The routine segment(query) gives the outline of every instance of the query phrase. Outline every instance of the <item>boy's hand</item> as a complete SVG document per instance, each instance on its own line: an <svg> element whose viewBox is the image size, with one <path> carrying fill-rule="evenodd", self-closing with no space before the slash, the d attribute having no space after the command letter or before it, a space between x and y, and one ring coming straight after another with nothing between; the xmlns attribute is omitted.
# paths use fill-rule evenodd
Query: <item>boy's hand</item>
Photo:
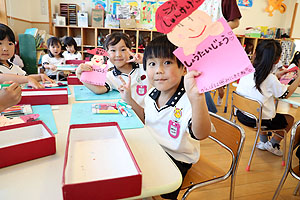
<svg viewBox="0 0 300 200"><path fill-rule="evenodd" d="M118 89L119 93L120 91L121 97L125 102L130 103L132 99L131 94L131 77L129 74L128 78L128 82L127 84L121 76L119 76L120 81L121 79L122 84Z"/></svg>
<svg viewBox="0 0 300 200"><path fill-rule="evenodd" d="M51 79L45 74L40 74L40 76L42 83L48 82L52 83L56 83L56 81Z"/></svg>
<svg viewBox="0 0 300 200"><path fill-rule="evenodd" d="M80 64L77 70L79 70L81 72L88 71L92 71L93 69L91 65L87 64Z"/></svg>
<svg viewBox="0 0 300 200"><path fill-rule="evenodd" d="M203 94L200 94L198 89L197 86L196 82L195 77L197 77L201 75L201 72L200 72L193 70L188 72L187 73L184 77L184 83L185 89L189 98L196 98L201 97L199 96Z"/></svg>
<svg viewBox="0 0 300 200"><path fill-rule="evenodd" d="M7 108L11 106L15 105L20 102L21 98L21 88L18 83L13 83L13 84L6 88L1 89L0 92L0 111L2 111Z"/></svg>
<svg viewBox="0 0 300 200"><path fill-rule="evenodd" d="M44 86L40 84L37 80L32 77L28 76L27 79L28 85L32 86L32 88L37 89L43 89L44 87Z"/></svg>
<svg viewBox="0 0 300 200"><path fill-rule="evenodd" d="M128 62L126 63L135 62L141 64L143 63L143 54L136 53L136 54L132 52L128 47L127 50L127 51L132 58L133 59L131 59L125 62Z"/></svg>

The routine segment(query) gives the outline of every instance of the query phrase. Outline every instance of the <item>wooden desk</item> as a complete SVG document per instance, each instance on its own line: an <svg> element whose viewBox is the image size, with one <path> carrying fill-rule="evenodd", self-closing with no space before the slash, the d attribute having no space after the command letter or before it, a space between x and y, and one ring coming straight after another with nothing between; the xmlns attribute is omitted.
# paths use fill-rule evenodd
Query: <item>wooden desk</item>
<svg viewBox="0 0 300 200"><path fill-rule="evenodd" d="M59 200L63 199L62 192L62 181L63 167L67 136L71 114L72 107L71 103L76 102L74 101L73 86L70 87L72 93L69 97L69 104L56 106L59 108L53 111L58 131L56 135L56 142L57 154L26 162L0 169L0 199L7 200L27 199L34 200ZM140 196L129 199L137 199L167 193L173 191L179 187L182 180L180 172L164 151L151 135L148 128L146 127L140 129L132 129L124 130L123 132L142 172L142 193Z"/></svg>

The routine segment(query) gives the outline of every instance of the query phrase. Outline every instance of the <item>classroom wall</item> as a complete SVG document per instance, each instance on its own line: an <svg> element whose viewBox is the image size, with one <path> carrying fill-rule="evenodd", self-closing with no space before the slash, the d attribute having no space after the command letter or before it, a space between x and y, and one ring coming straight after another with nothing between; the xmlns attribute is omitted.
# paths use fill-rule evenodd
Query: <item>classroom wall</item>
<svg viewBox="0 0 300 200"><path fill-rule="evenodd" d="M266 26L271 27L290 28L292 19L292 15L294 10L295 0L284 0L284 2L287 6L287 8L286 12L282 14L277 10L273 11L273 16L268 16L269 13L265 12L265 9L268 5L268 0L253 0L253 6L249 8L243 7L241 6L239 7L242 15L242 17L240 21L240 26L236 29L233 31L237 34L244 34L244 31L246 27Z"/></svg>
<svg viewBox="0 0 300 200"><path fill-rule="evenodd" d="M48 0L6 0L6 4L8 20L8 24L14 31L17 38L18 38L18 34L23 33L24 33L27 28L31 28L35 27L39 29L45 30L49 33L49 26L48 21L49 23L48 10Z"/></svg>

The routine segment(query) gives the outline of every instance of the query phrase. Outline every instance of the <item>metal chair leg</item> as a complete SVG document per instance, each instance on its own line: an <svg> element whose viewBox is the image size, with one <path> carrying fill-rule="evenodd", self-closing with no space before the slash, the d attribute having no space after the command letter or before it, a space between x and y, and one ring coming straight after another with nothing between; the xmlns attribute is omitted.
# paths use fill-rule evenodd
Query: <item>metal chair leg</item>
<svg viewBox="0 0 300 200"><path fill-rule="evenodd" d="M299 181L294 191L293 195L296 196L299 191L300 185L300 181Z"/></svg>
<svg viewBox="0 0 300 200"><path fill-rule="evenodd" d="M226 96L226 100L224 109L224 113L227 113L228 100L229 94L229 84L227 84L227 89Z"/></svg>
<svg viewBox="0 0 300 200"><path fill-rule="evenodd" d="M256 146L259 134L259 130L256 134L255 142L254 143L251 154L249 159L248 164L246 168L246 171L250 171L250 167L253 156Z"/></svg>

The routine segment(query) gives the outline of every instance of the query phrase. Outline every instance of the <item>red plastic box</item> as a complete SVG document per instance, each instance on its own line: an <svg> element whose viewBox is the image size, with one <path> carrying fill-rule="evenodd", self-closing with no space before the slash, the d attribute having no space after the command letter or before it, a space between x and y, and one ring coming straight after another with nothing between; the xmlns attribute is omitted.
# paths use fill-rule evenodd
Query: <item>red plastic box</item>
<svg viewBox="0 0 300 200"><path fill-rule="evenodd" d="M48 127L41 121L36 121L32 122L19 124L2 127L0 127L0 168L31 160L42 157L54 154L56 153L55 137Z"/></svg>
<svg viewBox="0 0 300 200"><path fill-rule="evenodd" d="M79 80L75 74L70 74L67 78L68 85L83 85L83 83Z"/></svg>
<svg viewBox="0 0 300 200"><path fill-rule="evenodd" d="M71 125L69 131L67 143L63 173L63 186L62 188L64 200L78 200L87 199L92 200L117 199L137 196L141 194L142 178L142 174L121 130L116 122L109 122L107 123L81 124Z"/></svg>
<svg viewBox="0 0 300 200"><path fill-rule="evenodd" d="M68 93L67 88L52 88L50 89L22 89L22 97L20 102L18 103L21 104L41 105L48 104L53 105L64 104L68 104Z"/></svg>

